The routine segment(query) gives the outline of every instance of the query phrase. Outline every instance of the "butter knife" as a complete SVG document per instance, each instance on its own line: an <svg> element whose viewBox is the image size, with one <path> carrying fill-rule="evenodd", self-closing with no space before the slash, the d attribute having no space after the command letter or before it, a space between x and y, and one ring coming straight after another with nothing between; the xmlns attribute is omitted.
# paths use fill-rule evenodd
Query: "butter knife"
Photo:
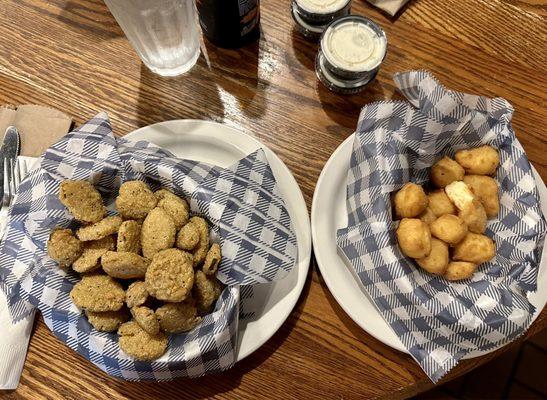
<svg viewBox="0 0 547 400"><path fill-rule="evenodd" d="M4 183L3 158L10 159L13 164L11 165L15 165L16 160L20 152L20 136L17 128L13 126L9 126L6 130L0 149L0 167L0 194L4 193Z"/></svg>

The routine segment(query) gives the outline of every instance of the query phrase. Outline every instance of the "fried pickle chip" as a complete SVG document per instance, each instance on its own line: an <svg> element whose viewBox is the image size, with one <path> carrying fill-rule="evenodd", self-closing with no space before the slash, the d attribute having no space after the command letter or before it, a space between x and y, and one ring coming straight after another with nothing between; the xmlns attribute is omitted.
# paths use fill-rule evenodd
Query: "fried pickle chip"
<svg viewBox="0 0 547 400"><path fill-rule="evenodd" d="M469 278L473 275L477 268L477 265L469 262L459 261L451 261L448 265L444 275L445 278L451 281L455 281Z"/></svg>
<svg viewBox="0 0 547 400"><path fill-rule="evenodd" d="M174 195L172 196L168 196L162 199L158 203L158 207L163 208L172 219L175 225L177 231L181 229L188 222L189 218L189 207L185 200L184 200Z"/></svg>
<svg viewBox="0 0 547 400"><path fill-rule="evenodd" d="M461 218L450 214L444 214L432 223L430 225L431 234L437 238L453 246L460 242L466 235L468 231L467 226Z"/></svg>
<svg viewBox="0 0 547 400"><path fill-rule="evenodd" d="M411 218L419 216L425 210L428 205L428 199L422 187L413 183L408 182L394 195L394 202L396 215L401 218Z"/></svg>
<svg viewBox="0 0 547 400"><path fill-rule="evenodd" d="M117 250L123 252L130 252L134 253L139 254L141 250L140 235L141 237L141 225L137 221L133 220L125 220L120 226L118 231L117 242Z"/></svg>
<svg viewBox="0 0 547 400"><path fill-rule="evenodd" d="M431 238L431 250L428 256L416 260L419 266L428 272L437 275L443 275L448 265L449 259L448 245L444 242L435 238Z"/></svg>
<svg viewBox="0 0 547 400"><path fill-rule="evenodd" d="M97 312L116 311L121 309L124 303L125 293L121 285L111 277L106 275L86 275L77 283L74 286L70 293L70 297L76 306L87 311Z"/></svg>
<svg viewBox="0 0 547 400"><path fill-rule="evenodd" d="M206 275L215 275L222 258L221 253L221 248L219 244L213 243L210 248L205 258L202 270Z"/></svg>
<svg viewBox="0 0 547 400"><path fill-rule="evenodd" d="M190 251L194 249L198 245L200 238L200 233L196 224L189 222L181 228L177 235L176 242L177 247L183 250Z"/></svg>
<svg viewBox="0 0 547 400"><path fill-rule="evenodd" d="M205 259L207 253L209 248L210 239L209 238L209 230L207 222L203 218L199 217L192 217L189 221L197 227L199 234L199 240L197 245L193 251L193 263L194 267L201 265Z"/></svg>
<svg viewBox="0 0 547 400"><path fill-rule="evenodd" d="M137 281L128 286L126 293L126 297L125 302L126 300L127 307L131 308L143 305L146 301L149 295L146 285L144 281Z"/></svg>
<svg viewBox="0 0 547 400"><path fill-rule="evenodd" d="M489 219L497 216L499 212L499 191L497 183L493 177L477 175L466 175L463 180L471 189L472 191L482 204Z"/></svg>
<svg viewBox="0 0 547 400"><path fill-rule="evenodd" d="M453 260L458 261L467 261L476 264L480 264L488 261L495 256L495 244L492 239L484 235L469 232L462 241L455 246L453 254Z"/></svg>
<svg viewBox="0 0 547 400"><path fill-rule="evenodd" d="M219 298L222 289L219 281L213 276L210 277L204 274L202 270L197 270L195 274L195 282L193 290L193 296L195 299L197 307L201 312L208 312L215 301Z"/></svg>
<svg viewBox="0 0 547 400"><path fill-rule="evenodd" d="M475 196L469 187L462 181L453 182L445 187L445 192L448 197L453 204L460 210L467 206L467 205L475 200Z"/></svg>
<svg viewBox="0 0 547 400"><path fill-rule="evenodd" d="M93 241L84 242L84 249L82 254L72 265L73 270L79 273L87 273L95 270L100 267L100 259L106 252L115 248L115 242L113 236L107 236L105 238Z"/></svg>
<svg viewBox="0 0 547 400"><path fill-rule="evenodd" d="M155 335L159 333L160 327L158 320L154 311L148 307L142 306L133 307L130 311L134 319L144 331L151 335Z"/></svg>
<svg viewBox="0 0 547 400"><path fill-rule="evenodd" d="M400 249L406 255L413 258L423 258L429 255L431 248L431 236L429 227L425 223L418 219L412 219L406 218L401 220L397 229L396 234Z"/></svg>
<svg viewBox="0 0 547 400"><path fill-rule="evenodd" d="M165 353L168 343L168 337L160 331L157 335L150 335L144 330L134 321L129 321L120 326L118 330L120 348L128 355L142 361L151 361L160 357Z"/></svg>
<svg viewBox="0 0 547 400"><path fill-rule="evenodd" d="M149 294L157 299L172 302L178 302L184 300L189 294L194 283L194 275L191 255L178 249L169 249L163 250L155 254L145 276L145 281Z"/></svg>
<svg viewBox="0 0 547 400"><path fill-rule="evenodd" d="M428 194L429 204L428 206L437 218L445 214L451 214L455 215L457 211L456 207L449 198L443 189L439 189Z"/></svg>
<svg viewBox="0 0 547 400"><path fill-rule="evenodd" d="M65 180L60 185L59 198L61 202L78 221L85 223L94 223L100 221L106 213L106 209L103 204L102 199L100 194L90 182L85 181Z"/></svg>
<svg viewBox="0 0 547 400"><path fill-rule="evenodd" d="M78 237L81 241L89 241L102 239L107 236L115 234L118 230L123 220L118 216L109 216L91 225L85 226L78 229L76 233Z"/></svg>
<svg viewBox="0 0 547 400"><path fill-rule="evenodd" d="M485 210L481 202L475 199L474 201L466 205L463 209L458 212L458 216L462 219L467 226L469 231L474 233L478 233L482 234L486 231L487 217Z"/></svg>
<svg viewBox="0 0 547 400"><path fill-rule="evenodd" d="M122 279L136 279L144 277L148 267L150 264L150 260L131 252L121 252L107 251L101 258L101 263L104 271L111 277Z"/></svg>
<svg viewBox="0 0 547 400"><path fill-rule="evenodd" d="M449 184L455 181L460 181L463 179L465 172L461 165L449 157L445 156L434 164L431 168L430 173L430 178L432 182L435 186L439 188L443 188Z"/></svg>
<svg viewBox="0 0 547 400"><path fill-rule="evenodd" d="M111 332L115 331L125 322L129 319L129 314L125 308L121 308L121 309L117 311L97 312L93 312L86 309L86 315L88 320L95 329L99 331L106 332Z"/></svg>
<svg viewBox="0 0 547 400"><path fill-rule="evenodd" d="M499 165L499 152L491 146L485 145L474 149L466 150L461 150L456 153L455 156L456 161L464 168L466 174L483 175L493 175Z"/></svg>
<svg viewBox="0 0 547 400"><path fill-rule="evenodd" d="M143 255L147 258L151 258L159 251L173 247L176 236L176 230L175 225L172 219L163 208L157 207L149 212L143 223L141 230L141 243Z"/></svg>
<svg viewBox="0 0 547 400"><path fill-rule="evenodd" d="M434 221L435 221L437 217L434 213L429 206L428 206L424 212L419 216L419 219L428 225Z"/></svg>
<svg viewBox="0 0 547 400"><path fill-rule="evenodd" d="M186 300L180 303L167 303L163 305L156 310L156 315L159 321L161 330L167 333L177 333L189 331L201 323L202 319L201 317L197 316L197 309L192 300L191 301Z"/></svg>
<svg viewBox="0 0 547 400"><path fill-rule="evenodd" d="M170 191L166 189L162 188L153 193L156 197L158 201L158 202L166 198L179 198L177 195Z"/></svg>
<svg viewBox="0 0 547 400"><path fill-rule="evenodd" d="M67 267L73 264L81 255L83 251L83 245L81 241L75 237L70 229L54 229L51 234L47 244L47 249L49 257L55 261L58 262L61 267Z"/></svg>
<svg viewBox="0 0 547 400"><path fill-rule="evenodd" d="M145 182L135 180L124 182L120 187L118 196L115 202L116 208L121 215L125 219L141 220L145 218L150 211L156 207L157 203L157 198Z"/></svg>

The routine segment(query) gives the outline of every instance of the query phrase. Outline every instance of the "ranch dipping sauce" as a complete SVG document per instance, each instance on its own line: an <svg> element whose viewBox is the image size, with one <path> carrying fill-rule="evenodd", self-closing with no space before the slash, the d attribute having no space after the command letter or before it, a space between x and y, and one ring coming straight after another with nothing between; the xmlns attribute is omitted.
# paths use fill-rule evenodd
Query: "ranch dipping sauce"
<svg viewBox="0 0 547 400"><path fill-rule="evenodd" d="M329 89L344 93L354 93L361 90L374 79L386 54L387 48L387 39L383 30L374 22L362 16L351 15L334 20L324 32L320 42L320 49L316 61L316 71L319 78Z"/></svg>
<svg viewBox="0 0 547 400"><path fill-rule="evenodd" d="M307 38L314 41L318 41L329 23L338 18L349 14L351 5L351 0L292 0L291 13L296 24L297 29Z"/></svg>

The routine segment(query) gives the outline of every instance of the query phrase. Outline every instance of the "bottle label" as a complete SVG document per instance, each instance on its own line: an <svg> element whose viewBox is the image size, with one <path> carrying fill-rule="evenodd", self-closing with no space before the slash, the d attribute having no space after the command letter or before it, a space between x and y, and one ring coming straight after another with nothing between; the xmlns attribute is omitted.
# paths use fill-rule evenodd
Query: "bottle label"
<svg viewBox="0 0 547 400"><path fill-rule="evenodd" d="M241 27L240 32L240 36L242 37L253 30L258 23L260 15L259 14L259 0L239 0L239 7L240 23Z"/></svg>

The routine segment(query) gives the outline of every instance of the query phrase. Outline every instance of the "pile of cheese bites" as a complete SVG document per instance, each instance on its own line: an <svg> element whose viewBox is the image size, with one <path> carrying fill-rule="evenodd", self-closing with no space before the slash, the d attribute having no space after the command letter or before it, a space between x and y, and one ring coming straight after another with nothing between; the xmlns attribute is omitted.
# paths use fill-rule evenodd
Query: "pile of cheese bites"
<svg viewBox="0 0 547 400"><path fill-rule="evenodd" d="M74 233L71 229L53 229L48 242L48 255L63 268L71 268L81 275L81 280L73 286L70 296L75 305L85 313L92 326L99 331L118 332L120 349L138 360L153 360L165 353L168 342L167 334L189 331L200 323L204 314L209 312L223 289L215 276L221 260L221 248L217 243L210 244L208 224L202 217L190 216L188 202L164 188L154 192L143 181L129 181L122 184L115 202L119 215L108 216L100 194L90 182L68 180L61 183L59 197L61 202L81 225Z"/></svg>
<svg viewBox="0 0 547 400"><path fill-rule="evenodd" d="M492 177L499 164L499 153L490 146L483 146L474 149L458 151L455 155L455 160L445 156L431 167L430 176L431 183L436 189L426 194L422 187L413 183L407 183L396 193L393 200L396 216L401 219L396 232L399 247L406 256L414 258L419 266L430 273L443 276L449 280L458 280L470 278L480 264L488 261L495 256L495 242L485 235L487 219L496 217L499 211L498 184Z"/></svg>

